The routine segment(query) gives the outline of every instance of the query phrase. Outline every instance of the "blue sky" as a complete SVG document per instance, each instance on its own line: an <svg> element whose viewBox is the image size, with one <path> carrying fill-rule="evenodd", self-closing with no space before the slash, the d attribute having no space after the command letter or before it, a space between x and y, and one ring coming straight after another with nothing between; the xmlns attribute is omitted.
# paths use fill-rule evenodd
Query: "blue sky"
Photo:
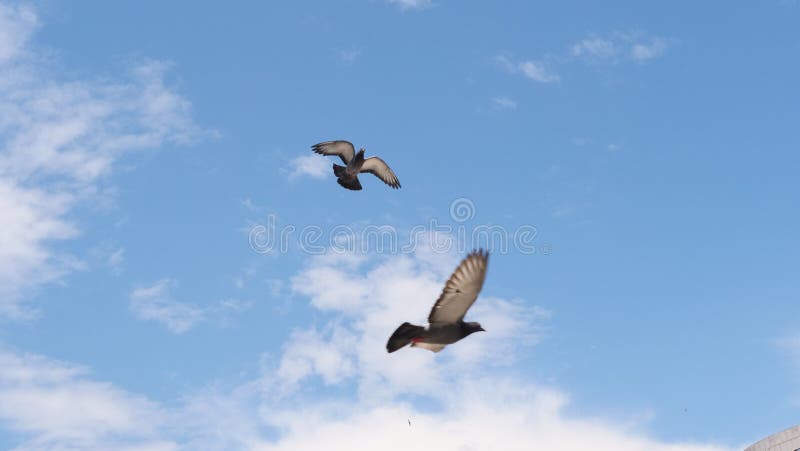
<svg viewBox="0 0 800 451"><path fill-rule="evenodd" d="M0 449L305 449L374 449L441 443L443 449L730 450L797 423L800 412L800 372L798 195L799 5L790 1L723 3L564 2L377 0L209 3L50 1L0 4ZM533 252L493 245L489 274L481 296L468 316L488 329L438 354L408 349L386 356L384 341L401 321L421 322L464 251L432 249L433 238L471 249L473 232L484 225L503 231L534 230ZM345 138L388 161L404 186L395 192L371 176L362 177L363 191L350 193L336 185L327 159L309 151L312 143ZM417 226L426 231L413 250L365 248L341 253L328 238L338 230L360 232L369 225L389 227L403 243ZM276 232L294 227L286 249L255 250L251 238L273 217ZM313 256L298 238L306 227L319 227L323 252ZM467 209L467 218L453 217L457 204Z"/></svg>

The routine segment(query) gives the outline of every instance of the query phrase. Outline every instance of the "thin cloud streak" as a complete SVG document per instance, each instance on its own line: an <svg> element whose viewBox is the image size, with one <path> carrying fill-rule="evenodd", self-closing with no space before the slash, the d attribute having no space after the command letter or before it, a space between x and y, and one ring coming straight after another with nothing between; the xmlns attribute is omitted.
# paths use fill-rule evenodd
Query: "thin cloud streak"
<svg viewBox="0 0 800 451"><path fill-rule="evenodd" d="M517 108L517 102L509 97L503 96L493 97L492 102L493 106L497 109L501 109L512 110Z"/></svg>
<svg viewBox="0 0 800 451"><path fill-rule="evenodd" d="M411 10L420 10L425 9L433 5L432 4L431 0L388 0L388 3L393 5L397 7L402 11Z"/></svg>
<svg viewBox="0 0 800 451"><path fill-rule="evenodd" d="M129 310L139 319L163 324L172 334L183 334L201 323L213 318L218 318L224 323L228 321L227 315L233 313L241 313L252 307L251 303L233 299L224 299L213 305L205 307L190 303L176 301L172 296L171 289L177 284L173 280L166 278L158 281L154 285L140 287L133 290L130 295Z"/></svg>
<svg viewBox="0 0 800 451"><path fill-rule="evenodd" d="M639 63L643 63L661 56L667 51L669 39L657 36L649 36L640 32L614 32L604 35L592 34L570 46L570 55L588 63L601 64L616 64L622 61L627 60Z"/></svg>
<svg viewBox="0 0 800 451"><path fill-rule="evenodd" d="M508 73L521 75L531 80L545 84L559 83L561 79L556 69L574 62L581 62L588 65L607 64L613 65L625 61L643 64L662 56L666 51L673 40L657 36L650 36L641 32L613 32L605 35L591 34L569 46L566 51L536 59L516 59L506 54L501 54L494 57L494 62Z"/></svg>
<svg viewBox="0 0 800 451"><path fill-rule="evenodd" d="M531 60L515 60L505 55L499 55L495 57L495 62L509 73L516 74L520 74L529 79L537 82L546 84L551 83L556 83L560 81L559 75L550 68L548 63L543 61Z"/></svg>

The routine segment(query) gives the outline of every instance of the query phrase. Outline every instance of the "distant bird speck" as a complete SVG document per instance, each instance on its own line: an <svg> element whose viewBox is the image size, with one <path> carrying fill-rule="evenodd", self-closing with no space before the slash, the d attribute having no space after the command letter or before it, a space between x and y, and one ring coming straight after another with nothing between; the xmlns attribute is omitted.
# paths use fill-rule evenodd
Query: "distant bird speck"
<svg viewBox="0 0 800 451"><path fill-rule="evenodd" d="M365 149L361 148L357 154L352 143L342 140L317 143L312 146L312 150L319 154L328 156L333 155L339 156L346 166L333 164L333 171L340 185L350 190L361 190L362 187L358 178L358 173L370 173L376 176L389 186L396 189L401 187L398 179L389 166L381 159L377 157L364 158Z"/></svg>
<svg viewBox="0 0 800 451"><path fill-rule="evenodd" d="M389 339L386 346L388 352L392 353L410 343L412 347L418 347L435 352L441 351L446 345L454 343L475 332L485 331L478 322L464 322L463 318L467 311L476 300L484 281L488 265L488 252L479 250L471 253L462 261L445 285L442 293L430 312L428 319L428 327L417 326L406 322L399 326Z"/></svg>

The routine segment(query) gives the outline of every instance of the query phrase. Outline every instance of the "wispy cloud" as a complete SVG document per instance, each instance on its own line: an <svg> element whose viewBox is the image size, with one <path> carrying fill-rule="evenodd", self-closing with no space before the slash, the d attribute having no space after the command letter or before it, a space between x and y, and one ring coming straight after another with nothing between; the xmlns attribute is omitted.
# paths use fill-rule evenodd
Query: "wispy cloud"
<svg viewBox="0 0 800 451"><path fill-rule="evenodd" d="M97 266L105 266L115 275L119 275L123 272L123 268L125 259L125 251L124 247L119 246L106 242L107 243L102 243L90 249L89 254L90 256Z"/></svg>
<svg viewBox="0 0 800 451"><path fill-rule="evenodd" d="M512 110L517 108L517 102L509 97L503 96L500 96L492 98L492 104L494 109L501 110L501 109L506 110Z"/></svg>
<svg viewBox="0 0 800 451"><path fill-rule="evenodd" d="M24 5L20 5L0 4L0 64L19 56L23 51L27 42L38 27L39 21L35 12L30 8Z"/></svg>
<svg viewBox="0 0 800 451"><path fill-rule="evenodd" d="M558 74L550 68L550 64L540 60L515 60L508 56L504 55L499 55L495 57L495 62L507 71L511 73L519 73L531 80L541 83L554 83L560 80Z"/></svg>
<svg viewBox="0 0 800 451"><path fill-rule="evenodd" d="M167 419L164 410L155 403L141 396L131 394L108 383L90 380L87 368L53 360L41 356L14 352L0 348L0 420L7 429L18 433L24 440L18 449L33 450L58 449L121 449L129 447L142 447L139 449L174 449L174 443L158 439L159 425Z"/></svg>
<svg viewBox="0 0 800 451"><path fill-rule="evenodd" d="M571 46L571 55L578 57L584 57L601 60L614 60L618 57L621 50L616 42L596 36L589 36L576 43Z"/></svg>
<svg viewBox="0 0 800 451"><path fill-rule="evenodd" d="M543 83L550 83L559 81L559 76L547 67L545 63L538 61L521 61L518 66L519 70L523 75L532 80Z"/></svg>
<svg viewBox="0 0 800 451"><path fill-rule="evenodd" d="M305 156L299 156L290 161L288 166L285 170L290 180L304 176L308 176L313 178L320 179L330 175L331 171L331 163L326 158L316 155L307 155Z"/></svg>
<svg viewBox="0 0 800 451"><path fill-rule="evenodd" d="M531 80L542 83L558 83L560 79L557 69L574 62L580 62L588 64L617 64L624 61L642 64L662 56L666 51L673 40L657 36L652 36L642 32L613 32L605 34L590 34L569 46L565 52L561 51L536 59L516 59L506 54L495 55L494 62L509 73L520 74Z"/></svg>
<svg viewBox="0 0 800 451"><path fill-rule="evenodd" d="M570 52L572 56L591 63L609 63L614 64L626 60L642 63L660 56L665 52L668 46L669 40L658 36L650 36L641 32L613 32L605 35L591 34L570 46Z"/></svg>
<svg viewBox="0 0 800 451"><path fill-rule="evenodd" d="M343 50L338 50L337 54L339 61L345 64L353 64L361 55L363 51L359 48L353 48L355 47Z"/></svg>
<svg viewBox="0 0 800 451"><path fill-rule="evenodd" d="M388 4L389 3L395 6L404 11L407 10L421 10L430 7L432 4L431 0L388 0Z"/></svg>
<svg viewBox="0 0 800 451"><path fill-rule="evenodd" d="M667 48L667 42L664 38L655 37L643 42L634 43L631 49L631 57L638 62L643 62L661 56Z"/></svg>
<svg viewBox="0 0 800 451"><path fill-rule="evenodd" d="M255 213L259 212L259 211L263 210L263 207L255 203L251 198L247 197L245 198L240 200L240 204L249 211Z"/></svg>
<svg viewBox="0 0 800 451"><path fill-rule="evenodd" d="M66 79L27 45L39 24L35 11L23 6L9 6L3 2L0 8L0 227L5 232L0 235L0 315L22 318L35 314L35 310L21 301L23 295L43 284L56 280L80 266L74 257L53 250L53 242L75 238L81 231L68 217L75 207L103 192L115 164L121 157L134 150L159 147L164 144L187 144L205 135L190 119L190 103L171 89L165 81L169 65L159 61L141 60L131 65L128 73L117 81Z"/></svg>
<svg viewBox="0 0 800 451"><path fill-rule="evenodd" d="M130 296L130 309L139 319L150 320L162 323L173 333L180 334L185 332L204 319L204 313L202 309L192 304L179 302L171 298L170 287L173 283L170 279L162 279L151 286L138 288L133 291Z"/></svg>
<svg viewBox="0 0 800 451"><path fill-rule="evenodd" d="M150 286L140 287L131 291L129 308L134 315L141 319L161 323L171 332L175 334L183 334L198 324L213 317L226 321L226 314L242 312L250 308L251 303L233 299L225 299L212 306L203 307L190 303L176 301L171 294L171 289L176 283L170 279L162 279Z"/></svg>
<svg viewBox="0 0 800 451"><path fill-rule="evenodd" d="M121 247L115 250L108 256L107 261L108 266L112 269L113 272L118 274L121 270L122 265L124 261L124 255L125 249Z"/></svg>

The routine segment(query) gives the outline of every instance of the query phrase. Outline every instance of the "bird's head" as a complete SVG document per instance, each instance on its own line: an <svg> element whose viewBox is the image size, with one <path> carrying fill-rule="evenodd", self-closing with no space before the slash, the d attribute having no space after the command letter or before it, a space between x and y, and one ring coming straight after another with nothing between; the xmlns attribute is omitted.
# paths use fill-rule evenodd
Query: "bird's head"
<svg viewBox="0 0 800 451"><path fill-rule="evenodd" d="M485 332L485 329L477 322L465 322L466 329L468 334L470 334L476 332Z"/></svg>

